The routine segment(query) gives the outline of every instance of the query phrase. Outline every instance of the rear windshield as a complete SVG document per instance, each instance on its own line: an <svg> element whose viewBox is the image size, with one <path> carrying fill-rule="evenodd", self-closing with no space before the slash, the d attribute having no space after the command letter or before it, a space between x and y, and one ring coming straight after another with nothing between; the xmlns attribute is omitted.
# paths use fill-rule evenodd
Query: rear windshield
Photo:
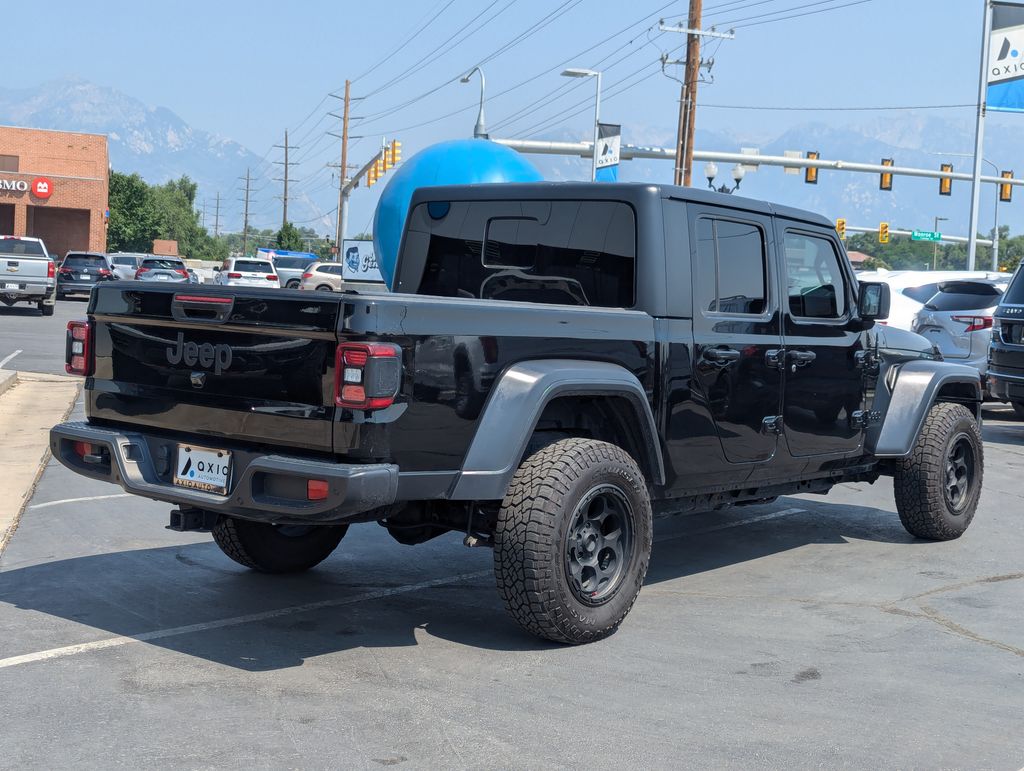
<svg viewBox="0 0 1024 771"><path fill-rule="evenodd" d="M61 265L66 267L87 268L106 268L107 264L105 259L101 257L88 255L67 255Z"/></svg>
<svg viewBox="0 0 1024 771"><path fill-rule="evenodd" d="M155 259L147 259L142 262L142 267L154 269L163 269L180 270L185 267L182 261L171 258L159 258Z"/></svg>
<svg viewBox="0 0 1024 771"><path fill-rule="evenodd" d="M434 202L419 205L410 215L396 290L441 296L628 308L635 304L636 225L633 209L624 202L586 200L582 201L506 200L502 201Z"/></svg>
<svg viewBox="0 0 1024 771"><path fill-rule="evenodd" d="M292 257L279 257L274 259L274 265L279 269L303 269L312 263L313 261L308 258Z"/></svg>
<svg viewBox="0 0 1024 771"><path fill-rule="evenodd" d="M113 263L117 265L137 265L137 258L129 257L113 257Z"/></svg>
<svg viewBox="0 0 1024 771"><path fill-rule="evenodd" d="M36 241L25 240L9 238L0 238L0 254L11 255L40 256L46 255L40 242Z"/></svg>
<svg viewBox="0 0 1024 771"><path fill-rule="evenodd" d="M267 273L273 273L274 269L271 263L266 261L246 260L236 260L234 264L234 270L239 271Z"/></svg>
<svg viewBox="0 0 1024 771"><path fill-rule="evenodd" d="M902 294L920 303L925 303L938 291L939 287L938 283L933 282L914 287L907 287L902 290Z"/></svg>
<svg viewBox="0 0 1024 771"><path fill-rule="evenodd" d="M1018 270L1004 296L1003 301L1008 304L1020 305L1024 305L1024 277L1024 271Z"/></svg>
<svg viewBox="0 0 1024 771"><path fill-rule="evenodd" d="M925 303L925 309L941 311L974 310L993 308L998 304L1002 294L1000 288L991 284L970 282L948 282L940 285L938 292Z"/></svg>

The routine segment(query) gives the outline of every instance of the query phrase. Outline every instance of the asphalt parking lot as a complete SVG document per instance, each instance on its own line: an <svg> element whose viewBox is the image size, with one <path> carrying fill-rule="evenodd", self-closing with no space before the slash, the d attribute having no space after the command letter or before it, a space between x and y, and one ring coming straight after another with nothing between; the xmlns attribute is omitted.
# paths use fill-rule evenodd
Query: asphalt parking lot
<svg viewBox="0 0 1024 771"><path fill-rule="evenodd" d="M333 556L306 576L274 577L250 573L221 555L208 536L167 531L167 505L120 495L120 489L76 476L51 461L0 563L0 767L133 766L260 768L499 767L751 767L1020 768L1024 763L1024 531L1021 514L1024 428L1006 409L986 410L986 479L977 519L963 539L945 544L914 541L899 525L888 480L836 488L829 496L784 497L773 504L659 521L648 583L622 629L604 642L578 648L556 646L525 635L504 612L494 588L489 550L465 548L454 534L414 547L400 546L375 524L354 527ZM50 320L0 310L0 359L22 348L9 365L62 372L63 324L85 308L70 300ZM26 346L43 326L60 340L57 358L27 356Z"/></svg>

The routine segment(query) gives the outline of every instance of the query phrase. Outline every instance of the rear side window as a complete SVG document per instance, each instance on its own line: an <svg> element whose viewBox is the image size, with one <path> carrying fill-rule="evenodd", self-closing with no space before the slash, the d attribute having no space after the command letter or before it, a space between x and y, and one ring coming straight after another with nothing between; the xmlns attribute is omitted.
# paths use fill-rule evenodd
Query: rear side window
<svg viewBox="0 0 1024 771"><path fill-rule="evenodd" d="M1024 305L1024 280L1022 271L1019 268L1002 299L1004 303L1016 305Z"/></svg>
<svg viewBox="0 0 1024 771"><path fill-rule="evenodd" d="M920 303L925 303L939 290L939 283L928 283L914 287L907 287L902 290L902 294Z"/></svg>
<svg viewBox="0 0 1024 771"><path fill-rule="evenodd" d="M267 273L273 273L274 269L272 264L266 261L248 260L236 260L234 264L234 270L239 271Z"/></svg>
<svg viewBox="0 0 1024 771"><path fill-rule="evenodd" d="M434 202L418 206L411 216L398 291L416 291L404 277L415 272L417 262L423 265L417 292L430 295L559 304L629 308L635 306L636 227L634 211L627 203L610 201L479 201L475 202Z"/></svg>
<svg viewBox="0 0 1024 771"><path fill-rule="evenodd" d="M106 260L101 257L86 255L72 255L67 255L62 265L67 267L84 268L107 268Z"/></svg>
<svg viewBox="0 0 1024 771"><path fill-rule="evenodd" d="M279 257L274 259L274 265L279 269L303 269L311 264L311 260L307 258L287 257Z"/></svg>
<svg viewBox="0 0 1024 771"><path fill-rule="evenodd" d="M699 303L706 311L716 313L759 315L765 312L767 301L767 283L765 242L763 230L754 224L730 220L702 217L697 223L697 254L702 276Z"/></svg>
<svg viewBox="0 0 1024 771"><path fill-rule="evenodd" d="M993 308L998 304L1002 294L999 288L991 284L976 282L951 282L939 285L939 290L925 304L925 308L938 311L975 310Z"/></svg>

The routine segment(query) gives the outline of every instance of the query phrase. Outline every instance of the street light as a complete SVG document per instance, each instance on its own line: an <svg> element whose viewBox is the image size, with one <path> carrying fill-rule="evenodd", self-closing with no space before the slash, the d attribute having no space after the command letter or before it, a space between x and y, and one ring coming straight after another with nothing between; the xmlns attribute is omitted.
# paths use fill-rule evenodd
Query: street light
<svg viewBox="0 0 1024 771"><path fill-rule="evenodd" d="M479 73L480 77L480 94L479 109L476 123L474 129L474 138L488 139L489 137L485 129L484 107L485 95L485 77L483 72L477 65L459 80L463 83L469 83L474 73Z"/></svg>
<svg viewBox="0 0 1024 771"><path fill-rule="evenodd" d="M592 181L596 181L598 154L600 106L601 82L602 72L588 69L571 68L564 70L561 74L562 76L575 78L596 77L596 90L594 124L593 145L592 174Z"/></svg>
<svg viewBox="0 0 1024 771"><path fill-rule="evenodd" d="M741 182L745 175L745 168L740 164L736 164L730 172L735 184L731 189L724 182L722 186L715 188L714 181L718 173L718 166L713 161L707 163L704 168L705 175L708 180L708 184L709 188L718 192L723 193L730 194L739 189Z"/></svg>

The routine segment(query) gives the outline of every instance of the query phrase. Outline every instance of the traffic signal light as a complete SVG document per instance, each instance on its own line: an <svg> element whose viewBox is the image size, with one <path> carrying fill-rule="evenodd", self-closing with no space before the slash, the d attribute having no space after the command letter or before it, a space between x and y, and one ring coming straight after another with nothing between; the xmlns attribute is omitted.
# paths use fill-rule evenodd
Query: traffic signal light
<svg viewBox="0 0 1024 771"><path fill-rule="evenodd" d="M939 194L945 196L951 196L952 179L949 177L941 177L939 181ZM945 163L941 165L941 171L951 173L953 170L953 165Z"/></svg>
<svg viewBox="0 0 1024 771"><path fill-rule="evenodd" d="M372 187L378 180L379 176L378 169L378 162L374 162L370 167L367 172L367 183L368 187Z"/></svg>
<svg viewBox="0 0 1024 771"><path fill-rule="evenodd" d="M883 191L892 191L893 174L889 172L882 172L880 175L879 189ZM881 165L887 167L892 167L895 161L891 158L883 158L881 161Z"/></svg>
<svg viewBox="0 0 1024 771"><path fill-rule="evenodd" d="M888 244L890 240L889 229L889 223L885 222L881 222L879 225L878 236L879 243L884 244Z"/></svg>
<svg viewBox="0 0 1024 771"><path fill-rule="evenodd" d="M1012 198L1012 185L1008 183L1000 183L999 188L999 201L1004 202L1011 202ZM1013 179L1013 170L1007 171L1003 170L1000 175L1004 179Z"/></svg>
<svg viewBox="0 0 1024 771"><path fill-rule="evenodd" d="M841 240L845 240L846 236L846 218L838 218L836 221L836 230Z"/></svg>
<svg viewBox="0 0 1024 771"><path fill-rule="evenodd" d="M398 140L393 140L391 144L391 162L392 166L396 166L401 160L401 149L402 143Z"/></svg>
<svg viewBox="0 0 1024 771"><path fill-rule="evenodd" d="M818 169L815 167L809 166L805 168L805 183L810 184L817 184L818 178ZM818 160L820 157L820 153L816 151L806 151L806 158L809 160Z"/></svg>
<svg viewBox="0 0 1024 771"><path fill-rule="evenodd" d="M380 164L381 162L382 171L385 173L392 168L393 164L391 157L391 149L389 145L385 145L382 150Z"/></svg>

